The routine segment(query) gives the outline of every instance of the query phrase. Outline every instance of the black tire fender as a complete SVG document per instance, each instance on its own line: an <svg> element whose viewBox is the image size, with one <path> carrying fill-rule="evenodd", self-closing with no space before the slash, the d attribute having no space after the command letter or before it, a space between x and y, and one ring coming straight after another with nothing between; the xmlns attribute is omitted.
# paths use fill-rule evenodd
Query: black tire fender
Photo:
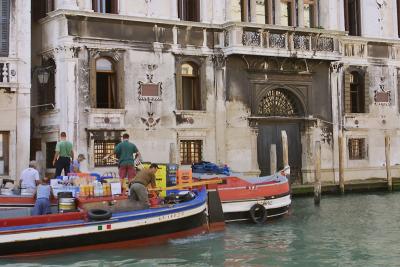
<svg viewBox="0 0 400 267"><path fill-rule="evenodd" d="M88 218L92 221L99 221L111 219L112 215L111 211L103 209L90 209L88 212Z"/></svg>
<svg viewBox="0 0 400 267"><path fill-rule="evenodd" d="M251 220L256 224L260 224L265 223L265 222L267 219L267 211L263 205L256 203L258 204L254 204L249 211L250 213Z"/></svg>

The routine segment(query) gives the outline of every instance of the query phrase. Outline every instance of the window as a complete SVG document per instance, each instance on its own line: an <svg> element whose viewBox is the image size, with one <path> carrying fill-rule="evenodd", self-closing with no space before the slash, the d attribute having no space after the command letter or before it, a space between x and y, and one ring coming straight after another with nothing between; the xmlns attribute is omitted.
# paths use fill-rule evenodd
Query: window
<svg viewBox="0 0 400 267"><path fill-rule="evenodd" d="M47 142L46 145L46 168L54 168L53 163L52 163L54 158L56 146L57 142Z"/></svg>
<svg viewBox="0 0 400 267"><path fill-rule="evenodd" d="M348 140L349 158L351 160L357 160L366 159L366 145L365 138L351 138Z"/></svg>
<svg viewBox="0 0 400 267"><path fill-rule="evenodd" d="M0 57L7 57L9 53L9 35L10 23L9 21L10 17L10 0L0 0Z"/></svg>
<svg viewBox="0 0 400 267"><path fill-rule="evenodd" d="M364 113L365 111L365 107L364 88L362 79L362 75L355 71L354 71L350 73L350 97L351 113Z"/></svg>
<svg viewBox="0 0 400 267"><path fill-rule="evenodd" d="M35 0L35 4L34 5L32 0L32 15L34 20L38 20L45 17L47 13L55 10L54 0Z"/></svg>
<svg viewBox="0 0 400 267"><path fill-rule="evenodd" d="M114 151L115 146L120 142L117 140L95 140L94 143L94 163L95 167L111 166L115 166L118 164L111 159L109 159L103 160L105 156L106 156L115 152Z"/></svg>
<svg viewBox="0 0 400 267"><path fill-rule="evenodd" d="M0 175L8 175L9 173L9 132L0 132Z"/></svg>
<svg viewBox="0 0 400 267"><path fill-rule="evenodd" d="M201 93L200 88L199 71L197 65L193 63L183 63L180 70L181 80L181 98L182 102L180 108L184 110L201 110Z"/></svg>
<svg viewBox="0 0 400 267"><path fill-rule="evenodd" d="M274 22L274 1L276 0L263 0L259 1L256 1L256 22L260 24L273 24Z"/></svg>
<svg viewBox="0 0 400 267"><path fill-rule="evenodd" d="M193 21L197 22L200 21L200 0L178 0L178 16L181 20L188 21Z"/></svg>
<svg viewBox="0 0 400 267"><path fill-rule="evenodd" d="M95 84L96 82L95 91L95 98L96 102L95 107L98 108L113 108L111 109L119 108L118 103L118 93L116 81L116 74L114 70L114 65L112 61L107 58L102 57L96 60L96 77Z"/></svg>
<svg viewBox="0 0 400 267"><path fill-rule="evenodd" d="M361 26L360 5L360 1L358 0L344 0L345 12L345 30L349 32L349 35L356 36L360 36L361 34Z"/></svg>
<svg viewBox="0 0 400 267"><path fill-rule="evenodd" d="M318 25L318 5L317 0L304 0L304 26L307 27L317 27Z"/></svg>
<svg viewBox="0 0 400 267"><path fill-rule="evenodd" d="M117 14L118 12L118 0L92 0L92 7L94 11L94 12L103 13L108 13Z"/></svg>
<svg viewBox="0 0 400 267"><path fill-rule="evenodd" d="M400 0L397 0L397 17L398 33L398 37L400 37Z"/></svg>
<svg viewBox="0 0 400 267"><path fill-rule="evenodd" d="M294 9L295 11L294 5L294 1L292 0L281 0L280 6L281 16L280 21L281 25L286 26L293 26L295 25L294 16Z"/></svg>
<svg viewBox="0 0 400 267"><path fill-rule="evenodd" d="M180 156L181 164L184 165L190 165L194 163L202 161L202 141L200 140L184 140L180 141Z"/></svg>
<svg viewBox="0 0 400 267"><path fill-rule="evenodd" d="M38 86L40 94L39 100L40 110L41 111L51 110L54 109L55 103L55 75L56 67L55 63L53 59L49 59L48 61L44 63L44 65L45 71L49 73L49 76L48 81L46 84L42 84L38 83Z"/></svg>

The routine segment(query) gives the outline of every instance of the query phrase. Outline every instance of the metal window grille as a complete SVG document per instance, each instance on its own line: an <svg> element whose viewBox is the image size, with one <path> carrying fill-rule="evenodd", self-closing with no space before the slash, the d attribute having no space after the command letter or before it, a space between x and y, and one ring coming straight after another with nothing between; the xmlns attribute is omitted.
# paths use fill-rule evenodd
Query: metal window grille
<svg viewBox="0 0 400 267"><path fill-rule="evenodd" d="M114 149L115 147L119 142L120 141L112 140L95 140L94 143L94 163L95 167L110 166L115 166L117 165L113 160L109 159L104 160L104 157L110 154L114 153Z"/></svg>
<svg viewBox="0 0 400 267"><path fill-rule="evenodd" d="M366 157L366 145L365 138L352 138L348 140L349 158L351 160L356 160L365 159Z"/></svg>
<svg viewBox="0 0 400 267"><path fill-rule="evenodd" d="M7 57L9 53L9 45L10 15L10 0L0 0L0 57Z"/></svg>
<svg viewBox="0 0 400 267"><path fill-rule="evenodd" d="M199 162L202 160L202 141L200 140L182 140L180 143L180 154L181 164L189 165L194 163Z"/></svg>

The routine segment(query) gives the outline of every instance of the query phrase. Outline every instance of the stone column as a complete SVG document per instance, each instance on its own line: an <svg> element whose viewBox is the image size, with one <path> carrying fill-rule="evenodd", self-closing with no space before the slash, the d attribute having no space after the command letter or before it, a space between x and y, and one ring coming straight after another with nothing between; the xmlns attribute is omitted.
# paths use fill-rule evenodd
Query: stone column
<svg viewBox="0 0 400 267"><path fill-rule="evenodd" d="M170 13L171 15L171 19L176 19L176 20L180 19L178 17L178 4L176 0L170 0L170 7L171 11Z"/></svg>
<svg viewBox="0 0 400 267"><path fill-rule="evenodd" d="M226 65L225 67L226 59L221 55L218 56L214 56L213 60L214 62L215 80L216 90L215 112L216 120L215 118L216 146L216 156L218 164L226 164L226 118L225 95L225 77Z"/></svg>
<svg viewBox="0 0 400 267"><path fill-rule="evenodd" d="M258 132L258 128L252 128L251 131L251 135L249 136L251 141L251 173L250 171L249 175L259 175L260 173L259 165L258 164L257 145Z"/></svg>
<svg viewBox="0 0 400 267"><path fill-rule="evenodd" d="M16 138L15 139L16 152L14 150L15 160L13 162L11 157L12 151L10 151L10 172L11 178L19 176L23 169L27 167L29 163L30 147L30 126L31 86L31 68L30 64L31 60L31 37L30 33L31 29L30 11L31 1L18 0L14 1L16 4L17 23L16 24L17 30L21 35L18 42L16 42L16 56L20 59L17 64L18 88L16 95L16 126L15 135L14 135L12 130L10 133L10 143L13 142L12 138L13 134Z"/></svg>
<svg viewBox="0 0 400 267"><path fill-rule="evenodd" d="M87 11L92 12L93 10L92 4L92 0L80 0L80 6L83 11Z"/></svg>
<svg viewBox="0 0 400 267"><path fill-rule="evenodd" d="M281 1L279 0L272 0L275 1L275 24L277 25L281 25Z"/></svg>
<svg viewBox="0 0 400 267"><path fill-rule="evenodd" d="M298 8L297 12L298 20L298 25L296 26L300 27L304 27L304 0L298 0ZM294 9L294 13L296 12Z"/></svg>
<svg viewBox="0 0 400 267"><path fill-rule="evenodd" d="M60 9L67 9L78 10L79 8L78 9L77 1L65 0L54 0L55 8L55 10Z"/></svg>
<svg viewBox="0 0 400 267"><path fill-rule="evenodd" d="M334 170L334 183L338 182L339 178L337 170L339 167L339 143L338 139L339 135L341 121L339 119L339 115L341 112L339 101L340 93L342 89L341 75L343 63L333 62L330 67L330 79L332 106L332 123L333 123L332 127L333 131L332 135L333 147L333 158L332 167Z"/></svg>
<svg viewBox="0 0 400 267"><path fill-rule="evenodd" d="M76 151L78 142L77 137L77 123L76 119L77 107L76 99L77 93L76 73L77 63L77 50L78 48L66 46L62 46L55 49L55 62L57 67L56 76L56 108L59 109L58 118L60 132L65 131L69 140L74 143L74 150Z"/></svg>
<svg viewBox="0 0 400 267"><path fill-rule="evenodd" d="M257 18L256 13L256 0L251 0L250 5L250 15L251 15L249 23L250 22L256 22L257 19L256 16Z"/></svg>

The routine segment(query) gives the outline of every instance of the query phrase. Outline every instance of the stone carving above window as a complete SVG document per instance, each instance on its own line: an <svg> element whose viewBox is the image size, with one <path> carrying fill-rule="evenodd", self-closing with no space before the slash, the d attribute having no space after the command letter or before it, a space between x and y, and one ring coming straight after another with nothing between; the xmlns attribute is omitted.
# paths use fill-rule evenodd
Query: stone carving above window
<svg viewBox="0 0 400 267"><path fill-rule="evenodd" d="M374 91L374 101L376 105L385 105L389 106L391 102L391 93L389 90L385 90L385 78L386 77L382 76L378 85L379 89Z"/></svg>

